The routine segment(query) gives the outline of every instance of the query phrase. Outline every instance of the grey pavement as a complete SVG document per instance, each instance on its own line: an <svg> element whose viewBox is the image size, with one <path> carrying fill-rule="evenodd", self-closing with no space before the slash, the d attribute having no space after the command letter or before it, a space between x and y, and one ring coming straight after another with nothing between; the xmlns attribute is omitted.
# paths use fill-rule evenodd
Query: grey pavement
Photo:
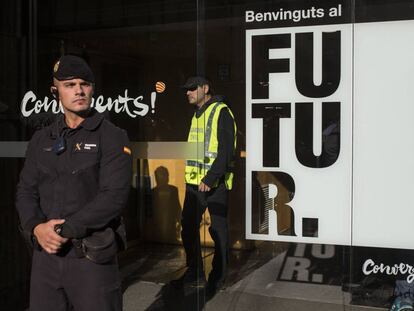
<svg viewBox="0 0 414 311"><path fill-rule="evenodd" d="M151 246L143 246L137 259L132 254L129 260L121 264L121 271L124 281L124 311L153 310L251 310L257 311L266 310L297 311L318 311L347 310L361 311L388 310L383 307L353 305L351 294L342 290L342 286L327 284L315 284L300 282L283 281L276 277L282 268L285 261L286 252L281 248L279 253L275 256L264 257L256 255L237 263L230 271L230 282L225 281L227 287L219 292L208 301L202 289L178 290L169 285L169 281L178 277L185 271L184 264L184 254L182 248L178 246L153 245ZM212 251L207 248L204 253L205 267L211 264ZM242 258L243 251L235 257Z"/></svg>
<svg viewBox="0 0 414 311"><path fill-rule="evenodd" d="M298 298L287 298L249 293L237 290L225 290L218 293L210 300L206 302L201 302L204 308L197 308L197 304L188 304L183 306L183 304L178 304L172 299L168 305L163 302L159 302L162 289L165 285L142 281L134 284L128 288L124 294L124 311L151 310L195 310L199 309L210 310L216 310L265 311L270 310L293 311L352 311L364 311L387 310L383 308L356 306L347 304L332 303L324 301L310 300L306 300ZM201 294L199 300L204 300Z"/></svg>

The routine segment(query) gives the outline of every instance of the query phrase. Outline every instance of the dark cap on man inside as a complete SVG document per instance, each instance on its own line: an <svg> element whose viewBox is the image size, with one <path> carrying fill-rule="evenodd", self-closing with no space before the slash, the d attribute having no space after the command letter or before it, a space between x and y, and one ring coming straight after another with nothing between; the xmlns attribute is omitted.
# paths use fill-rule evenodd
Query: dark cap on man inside
<svg viewBox="0 0 414 311"><path fill-rule="evenodd" d="M95 78L93 73L91 69L84 59L80 57L73 55L63 55L55 64L53 70L53 77L60 81L64 80L68 80L78 78L93 83L95 82Z"/></svg>
<svg viewBox="0 0 414 311"><path fill-rule="evenodd" d="M187 90L195 88L199 86L207 85L211 88L211 84L209 80L201 76L194 76L189 78L188 78L186 82L182 87L182 88Z"/></svg>

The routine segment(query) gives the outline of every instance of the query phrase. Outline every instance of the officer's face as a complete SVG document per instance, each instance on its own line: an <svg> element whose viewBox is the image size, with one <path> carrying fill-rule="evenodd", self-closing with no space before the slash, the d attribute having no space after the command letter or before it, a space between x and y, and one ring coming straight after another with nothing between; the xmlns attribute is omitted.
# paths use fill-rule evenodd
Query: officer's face
<svg viewBox="0 0 414 311"><path fill-rule="evenodd" d="M93 84L85 80L76 78L77 79L66 80L62 81L54 80L54 83L57 89L59 98L65 111L68 111L76 113L85 111L89 109L91 104L93 93Z"/></svg>
<svg viewBox="0 0 414 311"><path fill-rule="evenodd" d="M204 85L202 86L198 86L195 88L189 89L188 88L186 93L189 103L192 104L196 105L200 107L206 102L206 96L209 90L208 85Z"/></svg>

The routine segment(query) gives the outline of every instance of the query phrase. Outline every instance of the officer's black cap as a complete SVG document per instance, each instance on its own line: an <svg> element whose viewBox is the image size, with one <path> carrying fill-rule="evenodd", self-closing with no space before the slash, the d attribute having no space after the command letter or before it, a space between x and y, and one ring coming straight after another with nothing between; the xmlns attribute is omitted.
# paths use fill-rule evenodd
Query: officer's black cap
<svg viewBox="0 0 414 311"><path fill-rule="evenodd" d="M209 80L201 76L194 76L189 78L188 78L186 82L182 87L182 88L186 90L193 89L199 86L207 85L211 88L211 84Z"/></svg>
<svg viewBox="0 0 414 311"><path fill-rule="evenodd" d="M78 78L93 83L95 82L95 78L91 69L84 59L77 56L71 55L65 55L60 58L55 64L53 70L53 77L60 81L64 80L68 80Z"/></svg>

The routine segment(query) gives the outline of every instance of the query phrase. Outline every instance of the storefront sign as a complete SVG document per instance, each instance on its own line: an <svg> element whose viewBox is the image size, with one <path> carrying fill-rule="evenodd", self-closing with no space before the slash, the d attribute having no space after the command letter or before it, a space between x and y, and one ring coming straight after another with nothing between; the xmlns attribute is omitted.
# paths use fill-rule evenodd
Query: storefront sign
<svg viewBox="0 0 414 311"><path fill-rule="evenodd" d="M367 276L370 275L376 275L401 276L401 275L406 276L406 281L411 284L414 280L414 266L406 263L401 263L389 265L382 263L376 263L371 259L367 259L364 263L362 267L363 274Z"/></svg>
<svg viewBox="0 0 414 311"><path fill-rule="evenodd" d="M352 24L253 29L246 31L246 145L247 150L246 177L246 231L248 239L335 244L351 244L351 216L352 96ZM280 10L271 14L246 12L246 22L262 20L266 17L289 16L300 18L317 18L341 14L341 6L329 10L313 8L297 13Z"/></svg>
<svg viewBox="0 0 414 311"><path fill-rule="evenodd" d="M398 20L398 14L407 19L404 10L395 10L392 21L376 22L371 15L365 16L363 11L351 24L351 17L341 18L345 11L344 4L330 7L282 8L272 11L249 10L245 12L246 36L246 233L247 239L413 249L411 231L414 214L413 178L414 166L414 148L412 142L414 106L413 101L414 43L414 20Z"/></svg>
<svg viewBox="0 0 414 311"><path fill-rule="evenodd" d="M146 116L150 112L155 114L155 108L157 93L162 93L165 91L166 87L165 83L158 81L155 85L155 91L150 93L150 104L148 100L144 100L144 94L136 97L130 97L128 94L128 89L125 89L124 94L113 98L109 97L106 98L102 95L92 99L92 106L99 112L111 111L117 113L124 113L133 118ZM41 113L42 112L63 113L63 109L56 99L46 96L42 99L38 98L33 91L28 91L23 97L21 104L21 112L24 117L29 117L33 114Z"/></svg>

